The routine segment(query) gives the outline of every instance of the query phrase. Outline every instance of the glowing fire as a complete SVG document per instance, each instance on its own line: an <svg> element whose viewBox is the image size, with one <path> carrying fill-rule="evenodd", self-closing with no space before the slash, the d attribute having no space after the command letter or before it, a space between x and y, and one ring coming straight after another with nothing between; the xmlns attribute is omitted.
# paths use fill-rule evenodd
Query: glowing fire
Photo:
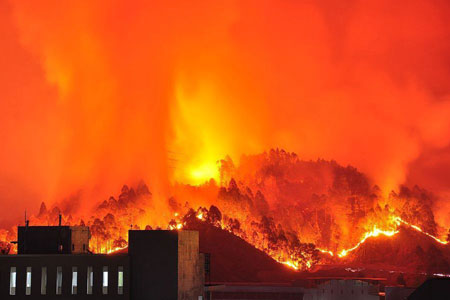
<svg viewBox="0 0 450 300"><path fill-rule="evenodd" d="M446 241L444 241L424 231L419 227L401 219L400 217L396 217L395 220L398 225L402 224L401 223L406 225L424 234L433 239L437 242L441 244L446 245L450 242Z"/></svg>
<svg viewBox="0 0 450 300"><path fill-rule="evenodd" d="M419 227L401 219L400 217L394 217L393 220L395 225L395 229L383 230L379 229L375 224L373 230L366 232L360 241L354 246L350 248L341 250L336 256L340 258L347 256L351 252L359 248L362 244L366 242L366 240L372 237L376 237L382 235L386 236L391 237L399 233L398 227L402 224L406 225L415 230L433 239L437 242L441 244L445 245L449 243L448 241L444 241L424 231ZM332 251L318 248L319 252L330 254L328 255L334 256L334 253Z"/></svg>
<svg viewBox="0 0 450 300"><path fill-rule="evenodd" d="M125 246L123 247L116 247L112 249L107 250L106 252L107 254L111 254L127 248L129 246Z"/></svg>
<svg viewBox="0 0 450 300"><path fill-rule="evenodd" d="M319 248L316 249L320 251L320 252L330 254L332 256L334 256L334 253L332 251Z"/></svg>
<svg viewBox="0 0 450 300"><path fill-rule="evenodd" d="M299 267L298 263L294 263L293 261L283 261L285 262L281 262L281 263L290 267L296 270L300 269L299 268Z"/></svg>
<svg viewBox="0 0 450 300"><path fill-rule="evenodd" d="M422 172L407 169L420 157L426 161L448 148L450 103L447 91L448 73L444 62L448 61L448 43L441 42L447 37L450 20L447 5L412 5L400 10L392 0L379 5L345 6L343 13L333 14L334 5L271 1L253 8L231 2L202 1L186 4L183 0L167 7L147 2L143 7L106 1L103 6L82 4L67 8L64 3L57 7L58 13L48 18L55 6L9 1L1 23L8 35L0 48L6 64L0 106L6 112L0 121L2 137L0 159L1 205L12 209L1 216L7 218L37 204L28 199L48 199L52 209L43 209L31 225L51 225L60 212L70 215L64 223L90 226L92 233L91 252L110 253L124 249L128 228L182 230L188 227L183 219L189 209L214 206L221 210L221 219L211 221L207 212L196 210L192 217L229 231L283 264L296 269L315 266L320 252L338 259L349 256L370 238L394 237L404 225L444 245L448 244L440 234L448 224L437 224L435 205L410 192L391 197L389 193L400 185L409 174L420 173L412 182L421 183ZM100 198L120 184L142 180L152 183L147 194L128 188L115 198ZM0 231L0 251L4 243L4 252L14 251L16 231ZM346 32L345 40L335 39L336 29L328 24L339 24L339 32ZM397 13L386 25L382 21L391 10ZM269 147L287 147L298 154L277 149L269 152ZM351 166L342 167L339 161L367 171L365 175ZM152 31L156 24L166 24L169 19L171 24ZM331 158L336 161L312 161L319 157ZM126 43L121 44L123 31L128 33ZM99 207L91 199L105 200ZM388 202L390 210L379 206ZM438 213L448 215L448 207ZM341 15L352 16L341 22ZM374 51L366 51L369 44Z"/></svg>
<svg viewBox="0 0 450 300"><path fill-rule="evenodd" d="M378 229L375 225L372 231L368 232L366 232L364 236L354 247L347 249L345 249L338 253L338 257L343 257L348 255L348 253L353 251L362 245L368 238L372 237L376 237L380 235L383 235L391 237L399 232L398 230L386 230L388 231Z"/></svg>
<svg viewBox="0 0 450 300"><path fill-rule="evenodd" d="M367 219L364 228L368 231L359 231L344 242L331 240L331 243L322 242L318 248L315 240L307 235L303 235L300 241L299 231L288 231L273 217L268 214L255 217L247 206L251 199L253 208L260 206L264 209L264 195L259 192L255 193L254 199L244 197L237 187L237 183L232 181L228 188L221 187L219 192L223 198L222 203L218 202L218 207L211 205L209 209L196 203L180 202L169 199L172 211L159 214L148 209L147 202L140 203L135 191L127 187L123 188L118 200L110 199L99 205L99 214L94 215L85 225L90 226L92 235L90 251L97 253L114 253L127 247L127 234L130 223L135 230L143 229L147 230L158 229L178 230L189 229L199 221L208 223L241 238L256 248L264 252L278 262L296 270L311 268L319 264L321 260L326 259L320 253L327 254L338 260L348 256L371 238L376 238L380 236L391 237L399 233L401 226L407 227L431 238L444 246L448 243L417 226L395 215L391 211L385 210ZM48 210L42 206L40 216L30 221L35 224L46 222L50 223L58 213L56 209ZM151 193L143 186L136 188L141 198L151 201ZM78 224L85 221L65 216L63 222ZM3 240L11 240L10 236L15 236L12 232L3 231ZM198 191L203 188L191 187L189 191ZM215 194L217 185L210 185ZM337 245L332 251L328 245ZM352 240L354 244L347 242ZM10 251L14 251L11 245ZM197 206L197 210L192 209Z"/></svg>
<svg viewBox="0 0 450 300"><path fill-rule="evenodd" d="M444 241L424 231L419 227L410 223L405 221L399 217L394 217L392 218L395 229L383 230L374 225L372 230L365 233L359 242L354 246L350 248L339 251L336 256L340 258L346 257L348 254L357 249L369 239L374 237L383 236L391 237L399 233L398 227L403 224L433 239L437 242L444 245L448 244L448 241ZM293 269L297 270L301 269L300 263L293 258L289 260L285 260L275 259L276 261ZM169 224L168 228L171 230L179 230L183 229L183 224L177 219L175 224ZM331 256L335 256L335 253L333 251L320 248L316 249L322 253L328 254ZM123 247L116 247L107 251L108 254L114 253L121 250L127 248L127 246ZM203 214L200 210L196 215L196 218L202 221L206 221ZM303 262L307 268L311 268L313 265L312 261L307 260ZM227 230L226 226L222 222L220 225L221 229ZM177 217L180 215L176 212L173 216ZM275 255L270 255L273 257Z"/></svg>
<svg viewBox="0 0 450 300"><path fill-rule="evenodd" d="M200 220L203 220L203 214L204 213L200 212L195 216Z"/></svg>

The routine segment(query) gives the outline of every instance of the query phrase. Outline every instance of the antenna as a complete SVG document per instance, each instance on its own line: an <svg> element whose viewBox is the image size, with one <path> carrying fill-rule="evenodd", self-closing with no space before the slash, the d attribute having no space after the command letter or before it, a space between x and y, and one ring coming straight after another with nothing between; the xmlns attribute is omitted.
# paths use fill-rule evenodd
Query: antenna
<svg viewBox="0 0 450 300"><path fill-rule="evenodd" d="M27 223L27 212L25 208L25 226Z"/></svg>

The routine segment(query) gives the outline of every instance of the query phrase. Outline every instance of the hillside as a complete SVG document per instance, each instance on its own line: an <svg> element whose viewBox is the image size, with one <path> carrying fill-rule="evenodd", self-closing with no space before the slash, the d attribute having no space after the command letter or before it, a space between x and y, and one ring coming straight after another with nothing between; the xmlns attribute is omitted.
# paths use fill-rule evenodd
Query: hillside
<svg viewBox="0 0 450 300"><path fill-rule="evenodd" d="M381 236L367 240L363 245L350 255L346 262L360 266L377 266L384 269L414 272L437 273L446 274L450 274L450 244L442 245L431 238L417 231L405 226L400 226L399 233L392 237Z"/></svg>

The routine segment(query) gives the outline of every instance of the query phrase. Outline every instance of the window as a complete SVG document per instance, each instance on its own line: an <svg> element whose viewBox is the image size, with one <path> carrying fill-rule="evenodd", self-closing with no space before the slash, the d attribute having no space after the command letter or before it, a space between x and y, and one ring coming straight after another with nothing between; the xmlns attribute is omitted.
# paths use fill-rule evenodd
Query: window
<svg viewBox="0 0 450 300"><path fill-rule="evenodd" d="M72 245L72 251L76 250L75 249L75 245L73 243Z"/></svg>
<svg viewBox="0 0 450 300"><path fill-rule="evenodd" d="M84 253L86 249L86 245L84 244L83 244L83 251Z"/></svg>
<svg viewBox="0 0 450 300"><path fill-rule="evenodd" d="M118 294L122 295L123 293L123 266L119 266L118 269Z"/></svg>
<svg viewBox="0 0 450 300"><path fill-rule="evenodd" d="M103 268L103 272L102 289L102 293L104 294L108 294L108 268L109 267L105 266Z"/></svg>
<svg viewBox="0 0 450 300"><path fill-rule="evenodd" d="M90 265L87 269L87 294L92 294L93 286L93 267L91 266Z"/></svg>
<svg viewBox="0 0 450 300"><path fill-rule="evenodd" d="M27 295L31 295L31 283L32 269L31 267L27 267L26 270L26 287L25 294Z"/></svg>
<svg viewBox="0 0 450 300"><path fill-rule="evenodd" d="M46 294L47 280L47 267L42 267L41 274L41 295L45 295Z"/></svg>
<svg viewBox="0 0 450 300"><path fill-rule="evenodd" d="M56 293L57 295L61 295L62 291L62 267L60 266L57 267L56 282Z"/></svg>
<svg viewBox="0 0 450 300"><path fill-rule="evenodd" d="M72 286L71 291L72 295L76 295L77 293L77 278L78 280L77 271L77 267L72 267Z"/></svg>
<svg viewBox="0 0 450 300"><path fill-rule="evenodd" d="M16 293L16 278L17 276L16 267L11 267L10 272L10 295L15 295Z"/></svg>

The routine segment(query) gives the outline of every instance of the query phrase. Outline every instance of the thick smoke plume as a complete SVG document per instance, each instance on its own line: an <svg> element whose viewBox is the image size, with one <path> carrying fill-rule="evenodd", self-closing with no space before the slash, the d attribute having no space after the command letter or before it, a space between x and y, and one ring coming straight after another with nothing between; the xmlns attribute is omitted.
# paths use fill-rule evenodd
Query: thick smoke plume
<svg viewBox="0 0 450 300"><path fill-rule="evenodd" d="M294 152L305 160L321 158L355 166L368 175L370 181L378 184L385 198L402 183L414 184L423 182L448 200L450 184L428 178L442 178L449 166L448 160L450 133L450 67L450 5L446 0L372 1L188 1L96 1L49 1L30 2L0 0L0 109L2 113L0 120L0 196L2 207L9 207L8 214L0 216L3 223L15 222L27 207L36 210L42 201L80 213L93 207L94 199L105 198L125 182L137 184L141 178L149 183L154 205L163 207L177 183L199 184L210 178L220 179L217 161L228 155L236 164L242 155L249 155L280 147ZM439 221L449 226L449 209L435 200L433 207Z"/></svg>

